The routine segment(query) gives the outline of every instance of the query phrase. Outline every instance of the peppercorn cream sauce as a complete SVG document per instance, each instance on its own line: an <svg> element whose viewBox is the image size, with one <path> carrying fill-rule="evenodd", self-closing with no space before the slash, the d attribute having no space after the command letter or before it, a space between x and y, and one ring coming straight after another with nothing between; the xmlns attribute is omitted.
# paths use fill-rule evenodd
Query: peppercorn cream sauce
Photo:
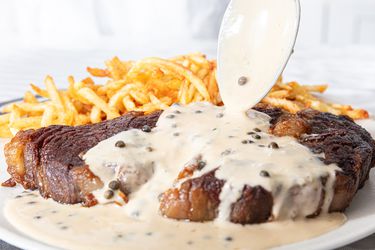
<svg viewBox="0 0 375 250"><path fill-rule="evenodd" d="M124 207L124 211L131 217L137 210L137 216L145 219L157 213L159 207L158 196L169 188L178 187L185 179L180 180L175 183L180 172L186 167L203 162L205 167L195 171L191 178L196 178L216 169L215 176L225 181L220 196L221 201L217 220L227 221L230 213L231 204L239 199L244 186L261 186L273 194L274 200L272 215L274 219L291 219L311 215L317 210L322 196L325 196L323 212L327 212L332 199L335 174L339 169L335 164L326 165L306 147L298 143L293 137L278 137L268 134L269 124L269 116L253 110L243 114L226 113L224 107L218 107L208 103L194 103L187 106L175 105L163 112L155 128L148 132L135 129L123 132L101 142L95 147L89 150L83 157L90 168L105 184L103 188L94 192L95 197L102 203L116 201L121 202L121 197L115 194L112 199L107 199L104 194L110 181L118 179L130 192L129 201ZM115 146L118 141L124 142L126 146L122 149ZM321 181L323 177L327 179L324 186ZM270 144L276 144L279 148L272 148Z"/></svg>
<svg viewBox="0 0 375 250"><path fill-rule="evenodd" d="M344 222L345 218L344 214L328 214L314 219L304 220L288 220L252 225L242 226L227 222L217 223L213 222L199 223L172 220L164 218L155 214L146 220L129 217L123 208L112 204L102 205L86 208L77 205L65 205L57 203L50 199L45 200L36 192L25 192L8 202L5 208L5 215L19 231L33 238L55 247L65 249L161 249L266 249L280 245L308 239L333 230Z"/></svg>

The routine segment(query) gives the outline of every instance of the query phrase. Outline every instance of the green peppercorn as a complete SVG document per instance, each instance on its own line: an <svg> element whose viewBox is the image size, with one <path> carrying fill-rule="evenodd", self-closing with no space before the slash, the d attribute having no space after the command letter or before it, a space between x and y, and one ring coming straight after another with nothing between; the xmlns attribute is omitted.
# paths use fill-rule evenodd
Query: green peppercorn
<svg viewBox="0 0 375 250"><path fill-rule="evenodd" d="M125 142L120 140L121 141L117 141L115 144L115 146L119 148L123 148L127 146L126 145Z"/></svg>
<svg viewBox="0 0 375 250"><path fill-rule="evenodd" d="M104 193L104 198L109 199L110 199L114 196L114 192L111 190L106 190Z"/></svg>
<svg viewBox="0 0 375 250"><path fill-rule="evenodd" d="M204 161L199 161L198 164L198 169L201 170L206 166L206 162Z"/></svg>
<svg viewBox="0 0 375 250"><path fill-rule="evenodd" d="M262 177L266 177L266 178L270 177L270 175L268 171L263 170L260 172L260 176Z"/></svg>
<svg viewBox="0 0 375 250"><path fill-rule="evenodd" d="M246 84L248 80L245 76L241 76L238 80L238 84L241 86L245 85Z"/></svg>
<svg viewBox="0 0 375 250"><path fill-rule="evenodd" d="M117 180L111 180L113 181L109 182L108 187L113 190L118 190L120 186L120 182Z"/></svg>
<svg viewBox="0 0 375 250"><path fill-rule="evenodd" d="M142 131L147 133L151 132L151 127L149 125L145 125L142 127Z"/></svg>
<svg viewBox="0 0 375 250"><path fill-rule="evenodd" d="M261 139L261 136L257 134L255 134L251 136L254 137L252 138L259 140Z"/></svg>
<svg viewBox="0 0 375 250"><path fill-rule="evenodd" d="M262 130L258 128L254 128L254 131L257 132L261 132Z"/></svg>
<svg viewBox="0 0 375 250"><path fill-rule="evenodd" d="M280 148L279 147L279 146L276 142L272 142L269 144L269 148L276 149Z"/></svg>

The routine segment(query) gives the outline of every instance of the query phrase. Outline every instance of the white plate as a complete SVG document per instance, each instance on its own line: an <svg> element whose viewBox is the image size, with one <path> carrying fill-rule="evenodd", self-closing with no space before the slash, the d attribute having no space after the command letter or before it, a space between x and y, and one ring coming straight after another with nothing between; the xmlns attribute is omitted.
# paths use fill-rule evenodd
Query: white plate
<svg viewBox="0 0 375 250"><path fill-rule="evenodd" d="M322 249L332 249L347 245L375 233L375 198L375 171L372 171L370 178L365 187L359 191L346 213L348 220L342 227L316 238L309 240L277 248L279 250ZM367 109L373 114L375 114L375 99L374 101L375 92L350 89L335 89L329 91L325 97L336 102L349 103L359 107L363 107ZM11 244L24 249L33 249L37 250L52 249L56 249L56 247L52 247L30 238L19 232L7 221L2 213L0 213L0 238L5 241ZM22 188L6 188L0 187L0 209L2 210L7 199L21 192ZM5 165L4 157L1 153L0 162L0 166L2 166L0 177L0 181L6 180L7 174L5 171ZM3 140L0 148L2 152Z"/></svg>

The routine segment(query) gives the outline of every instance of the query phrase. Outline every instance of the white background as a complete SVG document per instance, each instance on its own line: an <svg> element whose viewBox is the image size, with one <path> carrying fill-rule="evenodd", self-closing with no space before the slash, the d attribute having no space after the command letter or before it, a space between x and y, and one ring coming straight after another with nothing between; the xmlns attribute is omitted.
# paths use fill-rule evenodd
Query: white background
<svg viewBox="0 0 375 250"><path fill-rule="evenodd" d="M216 39L221 18L228 0L66 0L0 0L0 25L1 47L20 47L33 48L37 47L60 48L98 48L109 47L115 49L130 48L138 49L143 46L147 46L156 50L162 50L171 46L183 48L193 41L212 41ZM335 46L359 44L364 45L375 45L375 0L301 0L303 13L302 24L298 47L306 47L324 45L331 45Z"/></svg>
<svg viewBox="0 0 375 250"><path fill-rule="evenodd" d="M40 84L46 74L52 74L60 87L66 86L66 76L70 74L82 78L86 76L85 66L102 66L104 60L116 55L124 59L130 59L151 56L167 56L196 51L201 51L214 58L216 52L216 40L222 15L229 0L0 0L0 99L7 99L19 96L20 89L24 90L30 82ZM302 8L302 16L300 32L295 53L286 71L287 79L300 81L304 83L329 83L335 87L352 87L368 89L375 89L375 0L301 0Z"/></svg>

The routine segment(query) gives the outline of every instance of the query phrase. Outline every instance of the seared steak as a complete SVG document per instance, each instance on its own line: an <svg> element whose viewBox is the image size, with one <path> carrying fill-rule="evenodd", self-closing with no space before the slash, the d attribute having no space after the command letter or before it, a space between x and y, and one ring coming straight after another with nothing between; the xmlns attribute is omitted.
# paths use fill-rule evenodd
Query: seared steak
<svg viewBox="0 0 375 250"><path fill-rule="evenodd" d="M219 196L225 181L215 178L215 170L196 178L190 179L182 183L179 189L175 188L169 189L161 196L160 207L161 213L170 218L179 219L187 219L191 221L209 221L215 219L218 214L218 209L220 202ZM232 211L230 216L230 220L235 223L246 224L260 223L268 220L271 215L273 203L273 199L271 194L260 186L254 187L245 186L239 199L232 206Z"/></svg>
<svg viewBox="0 0 375 250"><path fill-rule="evenodd" d="M23 132L19 132L5 147L5 154L8 167L8 171L16 182L21 184L26 189L38 189L41 195L46 198L51 198L59 202L71 204L82 202L88 205L93 202L90 193L94 190L102 186L101 180L92 173L80 156L99 142L108 138L120 132L133 128L141 129L145 124L154 127L161 113L159 112L144 116L143 113L133 112L116 119L92 125L74 127L64 126L52 126L35 130L28 130Z"/></svg>
<svg viewBox="0 0 375 250"><path fill-rule="evenodd" d="M82 202L89 206L93 204L91 192L103 185L100 179L91 172L80 156L99 142L113 135L131 128L141 128L144 124L154 128L161 112L156 113L144 116L140 113L131 113L120 118L93 125L76 127L56 126L18 133L6 147L5 152L8 165L8 171L16 182L21 184L27 189L38 189L43 197L48 197L63 203L77 203ZM293 136L315 153L324 153L323 161L327 164L335 163L343 170L337 173L334 196L330 209L331 212L342 211L347 208L358 189L362 187L368 178L370 169L375 163L375 144L369 133L348 118L310 110L302 111L295 115L290 114L278 109L262 105L258 105L256 109L271 116L271 127L269 132L278 136ZM160 209L165 216L177 219L186 219L194 221L207 221L216 218L220 202L219 195L225 182L215 177L215 170L197 178L189 178L178 188L172 188L168 190L161 196ZM273 203L272 194L261 187L244 186L241 197L232 206L230 220L235 223L247 224L264 222L270 219ZM185 178L193 169L181 174ZM312 216L318 215L321 211L318 209Z"/></svg>
<svg viewBox="0 0 375 250"><path fill-rule="evenodd" d="M342 212L349 206L355 194L365 183L369 176L370 169L375 166L375 143L369 133L349 118L344 116L337 116L312 110L305 110L293 115L276 108L263 105L258 105L256 109L271 116L271 127L269 132L278 136L293 136L302 144L306 146L316 153L324 153L325 157L321 159L327 164L335 163L343 170L336 173L336 181L334 185L334 197L329 209L330 212ZM165 216L177 219L186 219L194 221L208 221L214 219L218 215L219 195L224 182L216 178L212 172L202 176L184 181L180 188L173 188L165 192L161 198L160 209ZM253 187L245 186L241 196L232 206L230 220L235 223L248 224L265 222L270 219L273 203L272 194L261 187ZM309 217L320 215L322 202L317 211Z"/></svg>

